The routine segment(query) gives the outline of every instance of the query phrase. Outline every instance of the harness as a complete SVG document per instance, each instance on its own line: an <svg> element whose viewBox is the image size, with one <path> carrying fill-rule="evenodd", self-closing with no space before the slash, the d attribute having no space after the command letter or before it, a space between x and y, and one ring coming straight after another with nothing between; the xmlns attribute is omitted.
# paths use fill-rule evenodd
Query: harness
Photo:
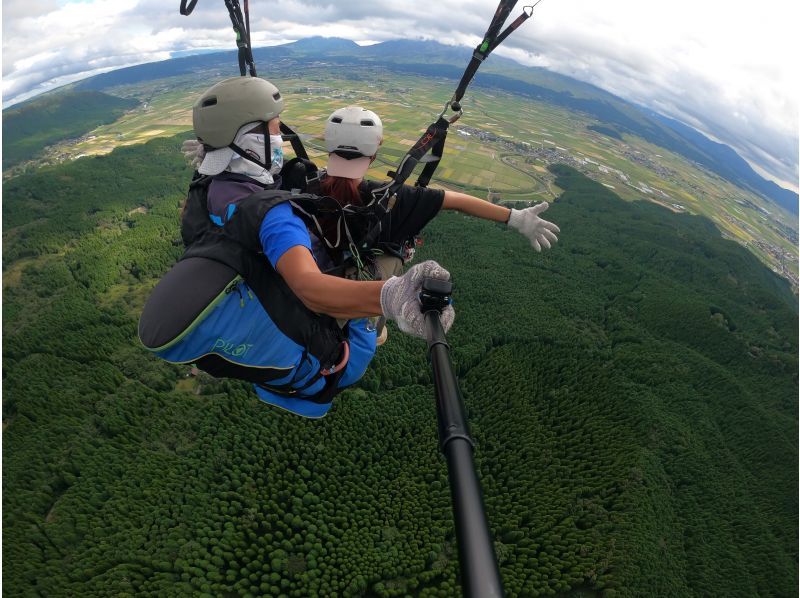
<svg viewBox="0 0 800 598"><path fill-rule="evenodd" d="M374 225L377 215L370 201L361 206L350 204L342 207L333 199L322 195L321 186L327 175L326 169L318 169L313 162L299 158L294 158L285 164L281 172L282 188L292 191L293 196L300 197L310 194L316 198L311 201L293 202L293 208L304 220L311 231L317 231L317 235L326 246L340 256L339 262L335 267L322 271L326 274L341 276L346 270L354 268L358 279L370 280L374 278L374 257L382 255L389 255L402 259L404 263L412 258L416 247L421 244L419 235L404 239L397 239L390 242L376 238L368 245L364 243L366 235ZM338 218L337 235L333 240L324 236L320 222L320 215L322 219ZM371 197L375 183L364 182L366 189L362 193L363 198ZM325 209L329 202L333 202L330 209ZM383 230L380 221L378 231Z"/></svg>
<svg viewBox="0 0 800 598"><path fill-rule="evenodd" d="M181 233L186 250L176 266L162 278L148 301L140 320L140 338L146 347L168 361L179 363L196 363L199 368L217 377L232 377L247 380L275 394L328 404L339 390L338 383L345 372L351 349L348 342L349 324L341 328L334 317L312 312L299 300L261 252L259 229L264 216L275 206L288 202L311 230L322 231L322 223L332 218L347 230L341 209L334 199L271 189L257 192L241 200L233 211L228 211L221 227L212 223L206 204L211 177L197 175L191 184L182 220ZM256 352L245 343L229 345L223 333L211 346L193 347L191 334L217 306L221 306L210 330L234 321L237 326L255 328L268 322L283 335L271 342L271 354L280 354L284 344L287 352L303 348L302 367L290 380L283 380L286 368L267 366L258 362ZM303 392L322 386L318 391L308 395Z"/></svg>

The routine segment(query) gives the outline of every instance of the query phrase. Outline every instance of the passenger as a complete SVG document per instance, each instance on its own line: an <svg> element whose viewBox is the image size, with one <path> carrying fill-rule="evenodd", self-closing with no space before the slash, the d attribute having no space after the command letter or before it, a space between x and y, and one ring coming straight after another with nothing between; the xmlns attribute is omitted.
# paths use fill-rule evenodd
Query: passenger
<svg viewBox="0 0 800 598"><path fill-rule="evenodd" d="M385 218L378 241L381 254L377 260L378 278L385 279L403 272L403 263L413 257L416 237L422 229L442 208L454 210L483 219L506 223L527 237L536 251L547 248L557 241L556 233L560 231L556 225L538 217L549 206L546 202L521 210L505 208L462 192L408 186L404 185L398 193L393 209ZM366 181L364 177L376 156L383 139L382 121L377 114L361 107L352 106L336 110L328 117L325 128L325 145L329 155L326 175L321 181L321 192L336 199L342 205L366 205L372 200L372 192L386 183ZM378 322L379 334L378 345L386 340L386 329Z"/></svg>

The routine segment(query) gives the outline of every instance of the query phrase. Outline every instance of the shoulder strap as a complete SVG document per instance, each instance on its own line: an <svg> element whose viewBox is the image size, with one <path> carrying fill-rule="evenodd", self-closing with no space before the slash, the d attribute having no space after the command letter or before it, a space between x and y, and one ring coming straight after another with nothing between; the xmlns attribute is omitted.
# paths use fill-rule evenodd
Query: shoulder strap
<svg viewBox="0 0 800 598"><path fill-rule="evenodd" d="M196 174L189 186L188 194L181 217L181 236L185 247L189 246L200 238L210 227L209 215L206 204L207 193L212 177Z"/></svg>
<svg viewBox="0 0 800 598"><path fill-rule="evenodd" d="M283 139L290 141L290 143L296 156L305 160L310 160L300 138L288 125L281 120L280 125L280 129Z"/></svg>
<svg viewBox="0 0 800 598"><path fill-rule="evenodd" d="M337 247L340 241L349 238L343 212L340 206L333 198L281 190L265 190L254 193L240 201L235 212L224 225L225 234L232 237L250 250L257 252L261 251L259 232L262 220L271 209L282 203L289 202L293 210L311 230L316 232L320 238L325 237L322 219L337 219L336 229L345 229L340 232L340 240L333 244L328 240L329 247Z"/></svg>

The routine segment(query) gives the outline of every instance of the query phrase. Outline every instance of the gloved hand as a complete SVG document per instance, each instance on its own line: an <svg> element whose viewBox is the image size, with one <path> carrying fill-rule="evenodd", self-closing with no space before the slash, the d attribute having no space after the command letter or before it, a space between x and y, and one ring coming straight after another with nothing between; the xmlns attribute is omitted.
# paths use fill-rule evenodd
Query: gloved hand
<svg viewBox="0 0 800 598"><path fill-rule="evenodd" d="M532 207L521 210L512 209L508 222L508 226L514 228L529 239L533 248L539 253L542 247L549 249L552 243L557 242L557 237L555 233L560 232L559 227L553 223L540 218L539 214L545 211L549 206L548 202L543 202Z"/></svg>
<svg viewBox="0 0 800 598"><path fill-rule="evenodd" d="M434 261L430 260L416 265L411 268L401 277L394 276L388 279L381 290L381 307L387 319L395 320L401 331L419 337L425 337L425 330L424 319L419 298L424 278L429 277L444 280L450 280L450 273ZM442 311L440 320L444 331L448 331L454 321L455 313L452 306L448 306Z"/></svg>
<svg viewBox="0 0 800 598"><path fill-rule="evenodd" d="M190 165L196 169L200 166L205 156L205 150L202 143L194 138L183 142L181 150L187 160L189 161Z"/></svg>

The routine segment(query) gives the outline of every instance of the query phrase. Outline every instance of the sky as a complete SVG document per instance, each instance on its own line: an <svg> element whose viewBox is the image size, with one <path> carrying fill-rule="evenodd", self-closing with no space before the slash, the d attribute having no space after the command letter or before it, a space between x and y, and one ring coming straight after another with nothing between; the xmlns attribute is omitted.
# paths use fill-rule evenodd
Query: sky
<svg viewBox="0 0 800 598"><path fill-rule="evenodd" d="M748 4L740 0L677 0L656 3L639 0L544 0L535 8L534 17L505 41L496 54L583 80L624 98L691 125L716 140L730 145L760 173L786 187L798 191L798 130L800 119L799 2L771 0ZM52 88L109 70L168 58L175 52L234 49L233 36L223 0L201 0L188 18L179 14L177 0L2 0L3 108ZM486 29L496 7L496 0L408 0L401 2L386 0L250 0L252 40L255 47L288 42L316 35L343 37L365 45L397 38L432 39L447 44L474 47ZM512 13L512 18L529 2L522 1Z"/></svg>

